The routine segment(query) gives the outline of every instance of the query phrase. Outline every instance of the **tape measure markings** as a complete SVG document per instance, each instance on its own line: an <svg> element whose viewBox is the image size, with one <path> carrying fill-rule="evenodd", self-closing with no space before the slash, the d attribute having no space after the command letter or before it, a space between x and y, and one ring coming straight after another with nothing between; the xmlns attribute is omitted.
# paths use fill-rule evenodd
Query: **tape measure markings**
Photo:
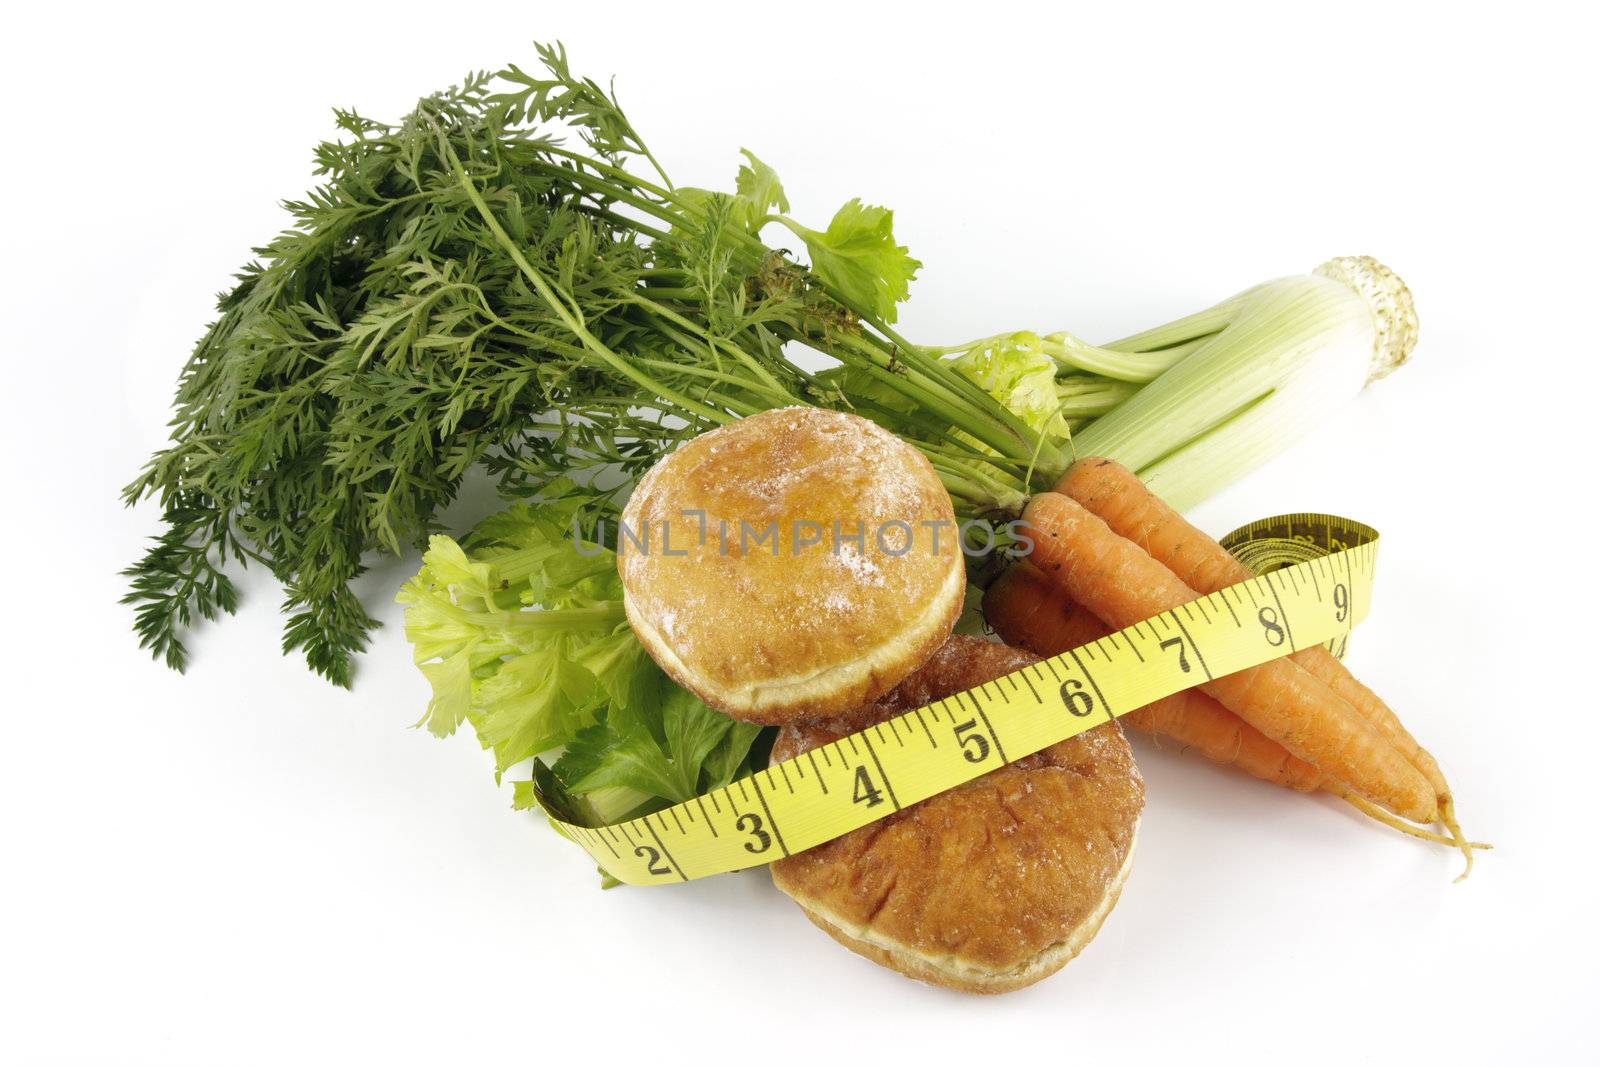
<svg viewBox="0 0 1600 1067"><path fill-rule="evenodd" d="M1369 528L1339 517L1297 514L1256 521L1221 542L1258 576L959 694L935 702L804 753L818 789L805 785L805 768L798 758L771 766L705 796L615 826L588 828L561 821L537 786L534 793L558 831L584 848L615 878L634 884L677 882L764 863L825 842L1198 682L1195 667L1208 679L1237 672L1304 647L1300 642L1341 644L1369 609L1378 534Z"/></svg>
<svg viewBox="0 0 1600 1067"><path fill-rule="evenodd" d="M817 768L815 750L807 751L807 756L812 764L814 772L823 795L826 795L828 791L826 783L822 776L820 768Z"/></svg>
<svg viewBox="0 0 1600 1067"><path fill-rule="evenodd" d="M1092 673L1088 670L1079 654L1079 649L1071 649L1067 651L1077 667L1087 680L1100 704L1101 709L1106 713L1106 721L1110 722L1115 718L1115 714L1111 711L1111 705L1106 700ZM1086 655L1093 656L1092 646L1083 646L1082 650Z"/></svg>
<svg viewBox="0 0 1600 1067"><path fill-rule="evenodd" d="M982 707L969 691L967 695L983 724L985 729L993 743L999 760L1002 765L1010 761L1006 759L1004 746L995 730L986 713Z"/></svg>
<svg viewBox="0 0 1600 1067"><path fill-rule="evenodd" d="M759 781L753 781L754 788L762 808L766 815L767 822L770 826L779 846L784 856L790 856L789 851L777 822L773 817L765 797L761 791Z"/></svg>
<svg viewBox="0 0 1600 1067"><path fill-rule="evenodd" d="M709 815L705 810L704 797L696 797L696 802L706 823L707 826L714 837L719 836L714 825L711 821Z"/></svg>
<svg viewBox="0 0 1600 1067"><path fill-rule="evenodd" d="M1177 626L1188 646L1193 649L1197 660L1208 681L1213 680L1213 676L1203 654L1188 631L1184 626L1181 619L1175 619ZM1187 671L1182 653L1183 648L1180 644L1180 655L1179 662L1181 670Z"/></svg>
<svg viewBox="0 0 1600 1067"><path fill-rule="evenodd" d="M1243 629L1243 622L1239 617L1232 604L1228 602L1226 595L1220 598L1222 603L1227 609L1237 628ZM1225 594L1230 590L1224 589L1221 593Z"/></svg>
<svg viewBox="0 0 1600 1067"><path fill-rule="evenodd" d="M1258 617L1269 634L1275 630L1280 632L1282 638L1276 644L1286 644L1291 653L1296 651L1292 628L1289 624L1278 589L1273 583L1273 572L1268 572L1264 577L1265 584L1272 597L1276 610L1269 624L1262 614L1258 612Z"/></svg>
<svg viewBox="0 0 1600 1067"><path fill-rule="evenodd" d="M662 840L660 835L650 823L648 815L642 821L660 849L661 853L665 854L669 867L678 874L679 878L684 881L689 880L675 858ZM660 813L656 813L657 817L660 818Z"/></svg>

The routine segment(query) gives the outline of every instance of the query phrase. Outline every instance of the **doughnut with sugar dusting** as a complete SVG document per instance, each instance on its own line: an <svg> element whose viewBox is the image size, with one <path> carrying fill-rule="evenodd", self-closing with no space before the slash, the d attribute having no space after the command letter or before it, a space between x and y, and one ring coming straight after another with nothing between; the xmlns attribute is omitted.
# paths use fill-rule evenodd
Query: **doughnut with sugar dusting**
<svg viewBox="0 0 1600 1067"><path fill-rule="evenodd" d="M924 661L949 635L962 607L967 582L950 498L925 456L893 434L856 415L816 408L794 407L762 412L693 438L658 463L641 479L624 510L618 561L628 619L645 648L672 678L713 707L744 721L772 725L835 714L878 698Z"/></svg>

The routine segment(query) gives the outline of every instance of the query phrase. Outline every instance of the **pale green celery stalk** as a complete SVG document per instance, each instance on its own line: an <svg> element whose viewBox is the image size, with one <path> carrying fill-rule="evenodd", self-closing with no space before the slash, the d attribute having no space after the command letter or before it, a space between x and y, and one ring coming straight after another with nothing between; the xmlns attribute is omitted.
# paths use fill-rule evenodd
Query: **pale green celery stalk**
<svg viewBox="0 0 1600 1067"><path fill-rule="evenodd" d="M591 791L579 797L574 797L573 801L579 815L589 820L589 825L602 826L626 820L640 810L652 798L646 794L626 786L613 786Z"/></svg>
<svg viewBox="0 0 1600 1067"><path fill-rule="evenodd" d="M1042 348L1063 370L1086 372L1116 381L1128 383L1142 383L1152 381L1202 343L1201 339L1190 340L1170 346L1147 350L1118 350L1090 345L1063 330L1042 337Z"/></svg>
<svg viewBox="0 0 1600 1067"><path fill-rule="evenodd" d="M1154 492L1178 510L1191 506L1278 453L1316 427L1369 383L1404 363L1416 343L1417 321L1411 295L1399 278L1370 257L1340 257L1320 266L1314 273L1267 282L1201 314L1119 342L1118 346L1177 345L1204 337L1179 363L1074 436L1076 454L1109 456L1134 470Z"/></svg>
<svg viewBox="0 0 1600 1067"><path fill-rule="evenodd" d="M1136 384L1078 375L1057 378L1055 385L1060 415L1069 419L1103 415L1136 394L1139 388Z"/></svg>
<svg viewBox="0 0 1600 1067"><path fill-rule="evenodd" d="M1264 286L1257 285L1207 309L1170 322L1158 327L1100 346L1105 349L1120 352L1152 353L1201 340L1219 332L1231 323L1241 308L1253 298Z"/></svg>
<svg viewBox="0 0 1600 1067"><path fill-rule="evenodd" d="M1007 347L1024 338L1054 360L1066 375L1087 374L1115 382L1139 384L1151 381L1201 346L1207 339L1226 327L1262 286L1239 294L1211 308L1103 346L1090 345L1065 330L1038 337L1028 332L995 335L961 345L945 347L925 347L921 350L929 355L962 357L974 352Z"/></svg>

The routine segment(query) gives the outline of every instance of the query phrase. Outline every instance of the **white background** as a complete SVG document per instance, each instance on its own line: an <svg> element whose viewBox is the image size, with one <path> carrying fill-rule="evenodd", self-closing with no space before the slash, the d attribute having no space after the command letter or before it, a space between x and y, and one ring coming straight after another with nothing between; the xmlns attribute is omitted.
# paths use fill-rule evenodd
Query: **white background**
<svg viewBox="0 0 1600 1067"><path fill-rule="evenodd" d="M264 4L7 15L0 211L4 371L4 721L0 766L0 1058L13 1063L707 1062L737 1055L816 1064L1043 1056L1053 1063L1590 1061L1596 951L1594 809L1596 605L1593 490L1596 386L1593 29L1537 4L1474 12L1341 3L1229 9L965 5L957 18L929 6L493 4ZM1031 326L1108 339L1204 306L1247 285L1351 252L1378 255L1411 283L1424 325L1415 360L1274 463L1194 512L1214 533L1272 511L1328 509L1367 519L1385 532L1376 604L1351 660L1444 763L1470 832L1497 845L1467 884L1451 885L1459 857L1370 825L1333 802L1292 795L1141 744L1149 801L1138 864L1098 940L1058 977L1001 999L963 998L875 968L825 939L758 871L664 890L599 892L590 863L493 788L489 761L465 735L444 744L412 729L425 697L388 599L415 560L379 564L364 588L387 620L352 692L335 691L277 653L277 591L254 575L239 618L196 635L191 673L172 675L135 648L117 574L155 528L154 508L120 509L116 493L161 440L174 377L230 275L285 219L274 204L308 187L310 153L337 103L389 118L468 69L532 59L529 41L560 36L582 72L618 77L625 104L680 183L725 186L745 145L780 170L799 218L819 221L854 194L895 207L897 233L927 265L902 320L910 336L942 341ZM479 492L452 513L465 524L490 506Z"/></svg>

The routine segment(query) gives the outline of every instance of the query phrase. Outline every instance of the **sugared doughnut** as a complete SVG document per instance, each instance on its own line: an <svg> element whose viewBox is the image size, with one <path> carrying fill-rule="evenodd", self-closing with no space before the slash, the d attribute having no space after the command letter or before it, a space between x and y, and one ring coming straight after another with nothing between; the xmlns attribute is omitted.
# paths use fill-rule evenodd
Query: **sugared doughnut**
<svg viewBox="0 0 1600 1067"><path fill-rule="evenodd" d="M948 636L964 602L965 573L950 499L930 464L915 448L862 417L823 409L796 407L759 413L689 440L647 472L625 507L618 547L628 620L643 645L670 676L710 705L736 718L767 725L827 716L874 700L923 662Z"/></svg>

